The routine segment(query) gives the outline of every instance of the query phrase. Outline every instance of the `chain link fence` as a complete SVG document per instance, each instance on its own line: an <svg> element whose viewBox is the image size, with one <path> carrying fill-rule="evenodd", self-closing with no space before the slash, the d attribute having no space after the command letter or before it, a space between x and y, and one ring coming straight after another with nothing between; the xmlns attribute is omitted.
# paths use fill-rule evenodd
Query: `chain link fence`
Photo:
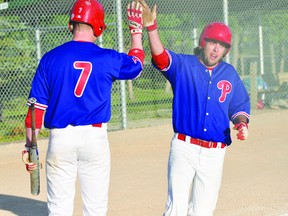
<svg viewBox="0 0 288 216"><path fill-rule="evenodd" d="M288 89L287 85L288 77L288 61L287 57L288 39L288 7L287 0L274 0L270 1L262 0L191 0L146 0L150 6L158 4L158 15L157 20L161 38L165 47L179 53L193 54L193 50L198 44L199 35L206 24L213 21L219 21L227 23L231 28L233 35L232 48L226 60L235 66L250 94L253 110L268 111L272 109L279 109L288 108ZM67 41L71 40L72 36L67 27L69 14L74 1L70 0L16 0L6 1L0 0L0 143L23 141L25 137L24 121L27 110L26 103L32 80L40 58L49 50ZM147 35L143 33L144 48L146 53L145 68L140 78L132 81L118 82L114 83L112 94L112 117L108 125L108 131L126 128L155 125L159 120L171 121L172 93L171 88L162 75L152 67ZM121 52L128 52L130 44L130 36L127 25L126 5L131 1L123 0L101 0L106 12L105 20L107 27L103 35L96 43L103 47L115 49ZM48 131L43 129L40 136L47 137Z"/></svg>

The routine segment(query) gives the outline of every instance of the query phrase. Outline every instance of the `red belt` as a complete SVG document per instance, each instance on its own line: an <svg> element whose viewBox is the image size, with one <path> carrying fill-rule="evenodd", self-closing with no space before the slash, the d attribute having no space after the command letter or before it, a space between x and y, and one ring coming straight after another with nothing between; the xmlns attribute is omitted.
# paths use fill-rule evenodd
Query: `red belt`
<svg viewBox="0 0 288 216"><path fill-rule="evenodd" d="M185 142L188 142L192 144L198 145L205 148L225 148L226 146L226 144L219 142L205 141L200 139L196 139L185 135L184 134L180 134L178 133L176 137L176 138ZM189 140L186 140L187 139Z"/></svg>
<svg viewBox="0 0 288 216"><path fill-rule="evenodd" d="M96 124L92 124L92 127L100 127L101 128L102 127L102 123L98 123Z"/></svg>

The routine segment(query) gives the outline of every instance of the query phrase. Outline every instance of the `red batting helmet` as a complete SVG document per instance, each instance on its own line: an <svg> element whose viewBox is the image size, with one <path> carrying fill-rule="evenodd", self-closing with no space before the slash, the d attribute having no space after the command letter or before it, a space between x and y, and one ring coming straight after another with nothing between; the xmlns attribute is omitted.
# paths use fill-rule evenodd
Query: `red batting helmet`
<svg viewBox="0 0 288 216"><path fill-rule="evenodd" d="M73 29L72 23L75 22L89 24L93 29L94 34L96 37L100 36L106 27L104 20L105 12L103 7L101 3L100 3L96 0L77 0L74 4L72 10L69 22L69 28L71 32Z"/></svg>
<svg viewBox="0 0 288 216"><path fill-rule="evenodd" d="M205 43L207 39L217 40L226 44L228 48L224 56L226 56L228 53L231 47L232 35L230 28L225 24L220 22L212 22L205 26L201 34L199 42L199 45L202 49L205 45Z"/></svg>

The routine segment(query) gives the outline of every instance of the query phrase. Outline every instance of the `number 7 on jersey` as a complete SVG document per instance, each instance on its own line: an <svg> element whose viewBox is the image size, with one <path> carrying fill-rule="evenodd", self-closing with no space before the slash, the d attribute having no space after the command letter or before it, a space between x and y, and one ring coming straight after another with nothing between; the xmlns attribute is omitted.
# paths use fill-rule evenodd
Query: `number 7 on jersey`
<svg viewBox="0 0 288 216"><path fill-rule="evenodd" d="M74 90L74 93L76 97L81 97L84 91L89 78L92 70L92 66L91 62L81 61L75 61L73 66L74 66L75 69L81 69L81 73L78 80Z"/></svg>

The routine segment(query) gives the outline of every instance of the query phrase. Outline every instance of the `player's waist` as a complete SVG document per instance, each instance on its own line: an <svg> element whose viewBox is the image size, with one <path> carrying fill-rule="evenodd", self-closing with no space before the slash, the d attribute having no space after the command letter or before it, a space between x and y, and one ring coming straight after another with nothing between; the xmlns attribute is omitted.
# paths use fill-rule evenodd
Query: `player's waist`
<svg viewBox="0 0 288 216"><path fill-rule="evenodd" d="M62 126L59 126L55 127L55 126L48 129L63 129L69 127L89 127L102 128L107 129L107 123L96 123L94 124L82 125L78 125L70 124L60 127Z"/></svg>
<svg viewBox="0 0 288 216"><path fill-rule="evenodd" d="M183 141L187 143L193 144L206 148L225 148L226 146L226 144L221 142L216 142L203 140L191 137L183 134L177 133L176 132L174 137L179 140Z"/></svg>
<svg viewBox="0 0 288 216"><path fill-rule="evenodd" d="M102 128L103 124L104 123L95 123L97 124L92 124L92 127L97 127Z"/></svg>
<svg viewBox="0 0 288 216"><path fill-rule="evenodd" d="M107 128L107 123L94 123L96 124L86 125L72 125L70 126L77 127L86 127L84 126L88 127L103 128Z"/></svg>

